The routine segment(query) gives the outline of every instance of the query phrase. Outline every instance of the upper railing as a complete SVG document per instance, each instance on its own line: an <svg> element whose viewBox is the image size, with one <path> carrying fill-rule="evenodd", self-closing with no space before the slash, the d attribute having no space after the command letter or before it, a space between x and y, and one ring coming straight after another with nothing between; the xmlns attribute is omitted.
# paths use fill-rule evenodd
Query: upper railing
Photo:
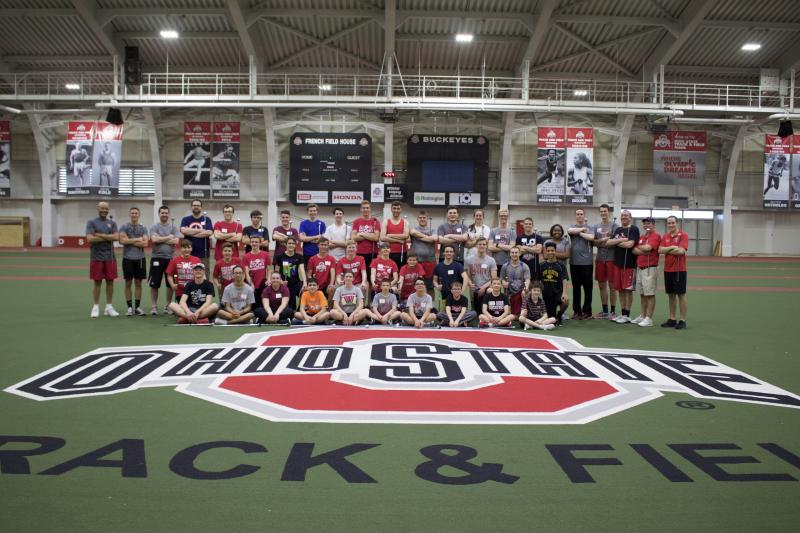
<svg viewBox="0 0 800 533"><path fill-rule="evenodd" d="M771 112L800 109L800 88L792 86L781 94L752 85L681 83L649 83L621 81L465 76L419 76L353 75L263 74L252 77L246 74L163 73L145 74L141 86L125 86L110 72L73 73L33 72L8 75L0 80L0 100L78 101L163 104L220 103L230 102L313 107L345 105L384 106L389 107L442 106L450 108L491 109L505 106L549 108L641 108L714 111Z"/></svg>

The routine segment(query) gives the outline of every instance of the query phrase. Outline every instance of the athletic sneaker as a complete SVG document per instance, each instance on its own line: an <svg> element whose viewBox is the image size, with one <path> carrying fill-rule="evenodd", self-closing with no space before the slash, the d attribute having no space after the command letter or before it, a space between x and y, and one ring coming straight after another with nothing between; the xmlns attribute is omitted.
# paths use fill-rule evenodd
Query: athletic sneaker
<svg viewBox="0 0 800 533"><path fill-rule="evenodd" d="M153 305L151 308L150 314L154 316L158 315L158 310L157 306Z"/></svg>
<svg viewBox="0 0 800 533"><path fill-rule="evenodd" d="M629 321L634 324L639 324L645 317L641 315L640 315Z"/></svg>
<svg viewBox="0 0 800 533"><path fill-rule="evenodd" d="M653 326L653 322L652 319L645 317L637 324L641 327L648 327Z"/></svg>
<svg viewBox="0 0 800 533"><path fill-rule="evenodd" d="M529 324L525 323L523 326L523 330L526 331L530 328Z"/></svg>
<svg viewBox="0 0 800 533"><path fill-rule="evenodd" d="M677 323L674 319L668 319L668 320L662 323L661 326L662 327L666 328L675 327Z"/></svg>
<svg viewBox="0 0 800 533"><path fill-rule="evenodd" d="M483 321L479 321L479 328L484 328L488 327L488 325L487 323Z"/></svg>
<svg viewBox="0 0 800 533"><path fill-rule="evenodd" d="M210 322L208 318L202 318L197 320L196 324L201 325L208 325Z"/></svg>
<svg viewBox="0 0 800 533"><path fill-rule="evenodd" d="M580 313L573 313L570 319L577 320L583 320L583 315Z"/></svg>
<svg viewBox="0 0 800 533"><path fill-rule="evenodd" d="M630 317L625 315L621 315L614 320L614 321L619 324L623 324L630 323L631 321Z"/></svg>
<svg viewBox="0 0 800 533"><path fill-rule="evenodd" d="M594 315L593 319L607 319L608 317L608 313L604 312L601 311Z"/></svg>
<svg viewBox="0 0 800 533"><path fill-rule="evenodd" d="M144 316L145 314L141 307L137 307L135 310L135 314L138 316Z"/></svg>
<svg viewBox="0 0 800 533"><path fill-rule="evenodd" d="M543 331L544 330L551 330L555 329L555 325L553 324L546 324L542 326Z"/></svg>
<svg viewBox="0 0 800 533"><path fill-rule="evenodd" d="M165 305L164 309L164 313L168 315L172 315L174 314L172 310L169 307L169 305Z"/></svg>
<svg viewBox="0 0 800 533"><path fill-rule="evenodd" d="M607 316L609 321L616 321L617 317L618 318L615 312L609 312Z"/></svg>
<svg viewBox="0 0 800 533"><path fill-rule="evenodd" d="M99 306L95 304L95 305L92 306L90 314L90 318L98 318L99 316Z"/></svg>
<svg viewBox="0 0 800 533"><path fill-rule="evenodd" d="M128 307L126 312L126 316L133 316L134 312L134 311L132 307Z"/></svg>
<svg viewBox="0 0 800 533"><path fill-rule="evenodd" d="M680 329L678 330L686 329L687 327L687 325L685 321L681 320L675 325L675 329Z"/></svg>
<svg viewBox="0 0 800 533"><path fill-rule="evenodd" d="M301 319L295 319L297 318L291 320L292 325L305 325L305 322Z"/></svg>
<svg viewBox="0 0 800 533"><path fill-rule="evenodd" d="M179 317L178 320L178 324L187 324L189 323L188 319L187 319L183 317Z"/></svg>
<svg viewBox="0 0 800 533"><path fill-rule="evenodd" d="M119 313L109 304L107 304L104 310L104 315L107 316L111 317L115 317L119 316Z"/></svg>
<svg viewBox="0 0 800 533"><path fill-rule="evenodd" d="M214 321L214 324L217 325L227 325L228 321L220 318L216 318Z"/></svg>

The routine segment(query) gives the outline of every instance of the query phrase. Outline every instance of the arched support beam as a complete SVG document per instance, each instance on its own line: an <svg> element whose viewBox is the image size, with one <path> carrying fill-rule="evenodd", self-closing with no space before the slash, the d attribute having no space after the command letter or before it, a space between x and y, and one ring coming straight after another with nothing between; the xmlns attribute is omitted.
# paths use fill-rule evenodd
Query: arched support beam
<svg viewBox="0 0 800 533"><path fill-rule="evenodd" d="M42 192L42 204L41 211L42 234L41 238L43 247L51 247L55 245L56 236L55 223L52 200L53 181L57 178L57 171L55 151L55 143L49 138L41 124L45 116L38 114L30 114L28 117L37 149L40 167ZM26 108L31 107L26 104Z"/></svg>
<svg viewBox="0 0 800 533"><path fill-rule="evenodd" d="M622 207L622 197L624 170L628 144L631 134L634 118L633 114L618 117L617 128L619 131L619 136L613 152L611 170L610 180L613 186L613 204L615 216L618 217Z"/></svg>
<svg viewBox="0 0 800 533"><path fill-rule="evenodd" d="M726 178L723 205L722 253L722 257L729 257L733 255L732 243L733 231L732 210L734 181L739 157L743 148L747 130L747 125L743 125L738 128L736 137L731 148L731 152L727 162Z"/></svg>
<svg viewBox="0 0 800 533"><path fill-rule="evenodd" d="M514 132L515 113L508 112L504 114L504 124L501 155L501 164L499 190L499 198L500 208L508 208L510 196L511 171L512 151L512 139Z"/></svg>
<svg viewBox="0 0 800 533"><path fill-rule="evenodd" d="M265 108L263 111L265 130L265 136L267 163L267 178L268 194L266 220L263 222L268 232L278 225L278 218L277 201L279 194L279 187L280 171L278 167L278 152L275 134L275 109Z"/></svg>
<svg viewBox="0 0 800 533"><path fill-rule="evenodd" d="M144 116L150 149L154 176L153 222L157 223L159 219L158 209L163 203L163 180L166 167L166 156L165 143L163 137L163 133L159 133L157 126L160 117L158 109L143 109Z"/></svg>

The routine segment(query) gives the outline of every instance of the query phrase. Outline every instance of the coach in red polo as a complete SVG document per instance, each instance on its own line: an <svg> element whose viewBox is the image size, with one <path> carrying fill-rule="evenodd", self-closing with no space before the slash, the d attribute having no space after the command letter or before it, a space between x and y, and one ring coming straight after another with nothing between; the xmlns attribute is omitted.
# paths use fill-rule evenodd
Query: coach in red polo
<svg viewBox="0 0 800 533"><path fill-rule="evenodd" d="M664 279L665 283L665 290L669 300L669 319L661 325L665 327L673 327L677 329L686 329L687 304L686 295L687 280L686 253L688 246L689 238L685 231L678 227L678 222L676 216L669 216L667 220L667 231L662 237L658 253L665 255ZM676 299L679 306L680 320L676 320Z"/></svg>

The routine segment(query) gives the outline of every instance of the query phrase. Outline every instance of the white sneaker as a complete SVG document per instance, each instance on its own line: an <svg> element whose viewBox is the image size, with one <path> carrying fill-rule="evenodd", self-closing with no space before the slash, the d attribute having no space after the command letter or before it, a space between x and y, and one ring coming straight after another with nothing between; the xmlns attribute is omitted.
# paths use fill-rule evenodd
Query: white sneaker
<svg viewBox="0 0 800 533"><path fill-rule="evenodd" d="M545 324L543 327L544 330L551 330L555 329L555 325L553 324Z"/></svg>
<svg viewBox="0 0 800 533"><path fill-rule="evenodd" d="M158 310L157 306L151 306L151 309L150 314L156 316L154 315L158 315Z"/></svg>
<svg viewBox="0 0 800 533"><path fill-rule="evenodd" d="M623 324L631 322L631 319L627 316L624 315L620 315L620 316L616 318L615 322L619 324Z"/></svg>
<svg viewBox="0 0 800 533"><path fill-rule="evenodd" d="M128 307L126 312L126 316L133 316L134 312L134 311L132 307Z"/></svg>
<svg viewBox="0 0 800 533"><path fill-rule="evenodd" d="M135 310L135 314L138 316L144 316L145 314L141 307L137 307Z"/></svg>
<svg viewBox="0 0 800 533"><path fill-rule="evenodd" d="M165 305L164 310L165 314L169 315L173 315L174 314L172 311L169 307L169 305Z"/></svg>
<svg viewBox="0 0 800 533"><path fill-rule="evenodd" d="M214 324L217 325L227 325L228 322L225 320L220 318L216 318L214 321Z"/></svg>
<svg viewBox="0 0 800 533"><path fill-rule="evenodd" d="M113 317L117 317L120 315L119 314L109 303L105 308L103 314L106 316Z"/></svg>
<svg viewBox="0 0 800 533"><path fill-rule="evenodd" d="M525 331L526 331L530 328L529 324L525 323L523 329Z"/></svg>
<svg viewBox="0 0 800 533"><path fill-rule="evenodd" d="M98 318L99 316L99 306L97 305L93 305L91 309L90 316L92 318Z"/></svg>
<svg viewBox="0 0 800 533"><path fill-rule="evenodd" d="M636 324L638 324L645 319L645 317L641 315L640 315L635 318L631 320L631 323Z"/></svg>
<svg viewBox="0 0 800 533"><path fill-rule="evenodd" d="M645 317L637 324L641 327L649 327L653 325L653 323L652 319Z"/></svg>

